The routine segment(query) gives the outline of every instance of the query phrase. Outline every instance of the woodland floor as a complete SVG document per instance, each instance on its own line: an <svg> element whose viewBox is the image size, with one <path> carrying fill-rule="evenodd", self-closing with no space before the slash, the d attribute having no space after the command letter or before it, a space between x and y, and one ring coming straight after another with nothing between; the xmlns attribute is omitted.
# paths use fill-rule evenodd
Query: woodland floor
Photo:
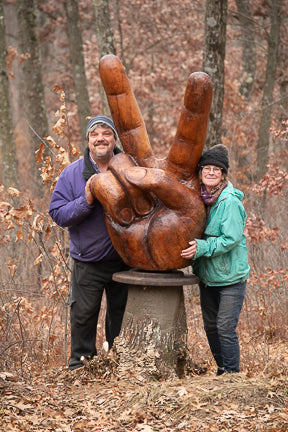
<svg viewBox="0 0 288 432"><path fill-rule="evenodd" d="M241 340L242 365L243 371L239 374L227 374L215 377L215 366L207 344L193 332L193 325L199 332L201 315L194 304L187 309L192 311L187 320L190 337L188 338L191 359L202 359L201 363L192 363L192 373L181 379L152 380L150 375L140 373L136 366L142 364L140 357L132 356L136 362L134 367L128 362L127 367L119 368L113 353L99 354L87 366L71 372L65 367L49 368L43 363L23 363L20 368L14 361L15 373L5 372L5 368L0 369L0 432L21 431L86 432L93 431L98 432L223 432L288 432L288 350L287 337L272 340L264 347L256 331L247 330L239 324ZM244 310L242 323L248 324ZM12 359L7 359L11 367L13 366Z"/></svg>
<svg viewBox="0 0 288 432"><path fill-rule="evenodd" d="M245 373L216 376L210 372L200 376L196 375L168 381L150 381L137 378L132 371L121 377L114 373L97 377L85 367L72 372L65 369L49 370L28 380L20 380L8 373L0 372L0 431L6 431L82 431L131 431L135 432L178 431L239 431L270 431L281 432L288 431L288 379L281 377L266 377L261 374L249 376Z"/></svg>

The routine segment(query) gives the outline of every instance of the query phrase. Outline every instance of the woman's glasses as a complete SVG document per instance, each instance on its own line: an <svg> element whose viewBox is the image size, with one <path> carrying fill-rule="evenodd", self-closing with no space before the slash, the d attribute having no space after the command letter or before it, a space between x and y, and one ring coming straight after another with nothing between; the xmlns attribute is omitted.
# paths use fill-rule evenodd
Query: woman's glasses
<svg viewBox="0 0 288 432"><path fill-rule="evenodd" d="M222 173L222 169L218 167L206 166L202 166L204 167L201 167L203 172L206 174L210 173L211 170L214 174L219 175Z"/></svg>

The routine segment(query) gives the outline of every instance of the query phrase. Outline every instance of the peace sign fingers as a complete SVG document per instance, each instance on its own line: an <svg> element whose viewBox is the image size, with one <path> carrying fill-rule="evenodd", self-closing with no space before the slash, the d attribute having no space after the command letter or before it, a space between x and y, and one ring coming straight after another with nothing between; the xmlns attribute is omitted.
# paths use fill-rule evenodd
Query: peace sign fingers
<svg viewBox="0 0 288 432"><path fill-rule="evenodd" d="M189 180L196 175L196 168L204 146L209 116L210 108L212 100L212 83L208 75L203 72L197 72L189 75L184 98L184 102L175 138L167 157L166 168L169 172L176 174L177 177L185 180Z"/></svg>
<svg viewBox="0 0 288 432"><path fill-rule="evenodd" d="M155 161L142 115L140 111L123 66L119 59L113 55L105 55L100 61L99 66L100 76L105 90L111 113L117 131L125 152L131 155L139 165L146 166L154 166Z"/></svg>

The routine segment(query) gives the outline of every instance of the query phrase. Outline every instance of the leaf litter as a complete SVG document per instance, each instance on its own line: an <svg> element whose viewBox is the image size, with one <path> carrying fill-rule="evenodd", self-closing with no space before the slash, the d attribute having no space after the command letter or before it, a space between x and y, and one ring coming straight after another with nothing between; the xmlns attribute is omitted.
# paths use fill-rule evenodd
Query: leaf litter
<svg viewBox="0 0 288 432"><path fill-rule="evenodd" d="M219 377L207 374L202 376L193 375L180 379L159 381L144 379L131 371L125 374L117 375L117 368L111 365L110 370L107 362L101 367L95 363L93 368L89 365L71 372L65 368L48 370L28 380L12 379L10 375L0 372L0 393L1 397L0 420L0 431L71 431L76 432L90 431L113 432L120 431L144 432L207 431L211 432L230 431L284 432L288 430L288 381L286 377L272 378L260 374L251 377L243 373L237 374L225 374Z"/></svg>

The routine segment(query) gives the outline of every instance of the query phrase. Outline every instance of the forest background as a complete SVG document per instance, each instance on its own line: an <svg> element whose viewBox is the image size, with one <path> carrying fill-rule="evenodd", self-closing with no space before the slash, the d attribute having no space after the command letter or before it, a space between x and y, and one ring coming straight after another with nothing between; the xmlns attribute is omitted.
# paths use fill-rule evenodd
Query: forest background
<svg viewBox="0 0 288 432"><path fill-rule="evenodd" d="M288 1L250 0L193 1L183 0L176 6L171 0L118 0L88 1L0 0L1 59L0 102L0 229L1 264L0 273L0 372L27 379L48 368L66 366L68 357L70 265L67 231L54 225L47 214L51 192L63 167L82 155L86 144L84 136L88 116L109 112L98 73L99 60L104 54L113 53L119 56L125 68L143 116L156 157L165 157L175 134L188 76L193 72L203 70L211 76L214 90L206 147L221 141L229 148L231 161L229 177L233 184L245 193L244 204L248 215L246 231L251 269L246 298L239 325L242 370L248 376L280 377L287 380L288 355L287 350L287 284L288 240L287 236L288 84ZM190 354L195 366L195 373L215 374L215 367L207 343L202 325L197 289L189 286L185 291ZM99 323L99 345L103 346L103 323Z"/></svg>

